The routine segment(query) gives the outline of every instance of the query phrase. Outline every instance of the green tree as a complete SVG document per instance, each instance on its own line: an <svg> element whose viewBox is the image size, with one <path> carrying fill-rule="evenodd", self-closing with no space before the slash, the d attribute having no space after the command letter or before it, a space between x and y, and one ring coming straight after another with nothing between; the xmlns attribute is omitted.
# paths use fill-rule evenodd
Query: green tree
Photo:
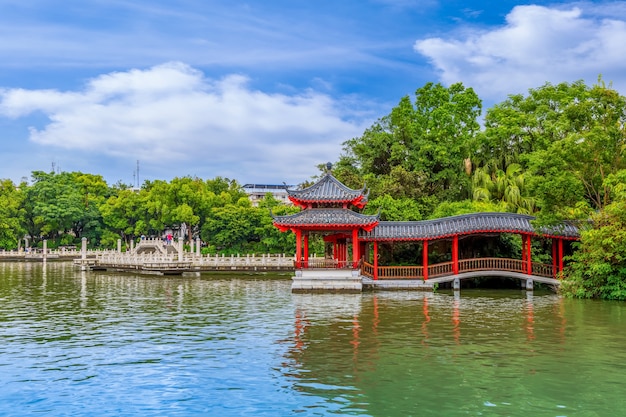
<svg viewBox="0 0 626 417"><path fill-rule="evenodd" d="M532 202L536 204L541 222L550 223L564 219L585 218L594 210L600 209L610 202L609 194L603 183L607 176L625 167L624 150L626 143L626 99L601 81L591 88L580 81L574 83L546 84L539 88L529 90L528 95L514 95L487 111L484 132L478 136L478 151L472 159L475 165L473 184L486 183L487 173L494 184L500 176L507 183L512 184L512 177L524 179L525 193L521 187L519 197L531 197L521 208ZM479 199L489 199L488 195L489 187L474 187ZM510 166L515 167L515 175L509 175ZM503 201L512 202L506 196Z"/></svg>
<svg viewBox="0 0 626 417"><path fill-rule="evenodd" d="M5 179L0 181L0 248L7 249L14 249L18 247L18 242L25 235L25 230L22 225L21 219L23 215L23 211L22 204L25 197L23 190L26 184L22 184L19 189L11 180Z"/></svg>
<svg viewBox="0 0 626 417"><path fill-rule="evenodd" d="M416 98L414 104L408 97L403 97L397 106L393 108L390 114L380 119L360 137L344 142L344 152L338 164L337 178L341 180L345 176L352 181L357 175L365 180L372 191L372 198L388 194L395 198L414 198L427 213L440 201L461 199L470 196L470 182L465 170L465 160L474 153L476 133L479 129L478 119L481 111L481 101L471 88L465 88L460 82L447 88L439 84L429 83L416 91Z"/></svg>
<svg viewBox="0 0 626 417"><path fill-rule="evenodd" d="M104 222L108 229L107 240L107 245L115 244L117 238L122 238L127 246L137 236L148 233L145 211L143 207L144 202L138 192L130 189L121 189L102 203L99 208Z"/></svg>
<svg viewBox="0 0 626 417"><path fill-rule="evenodd" d="M597 298L619 300L626 300L626 170L622 170L608 176L604 183L613 201L597 212L592 215L590 225L582 230L580 242L564 272L565 279L562 284L562 292L568 296L584 298Z"/></svg>
<svg viewBox="0 0 626 417"><path fill-rule="evenodd" d="M110 193L109 187L101 176L76 172L47 173L42 171L33 171L32 176L32 182L30 186L25 183L20 186L24 198L20 199L20 223L23 230L32 237L34 243L38 242L43 238L52 240L51 245L77 243L81 237L87 237L92 245L97 245L104 230L99 207L106 199Z"/></svg>
<svg viewBox="0 0 626 417"><path fill-rule="evenodd" d="M494 172L490 173L485 167L477 168L474 173L472 178L473 184L473 198L475 201L490 202L503 202L506 206L507 211L523 214L532 214L535 210L535 199L529 195L525 183L525 176L520 165L513 163L507 166L506 171L499 169Z"/></svg>

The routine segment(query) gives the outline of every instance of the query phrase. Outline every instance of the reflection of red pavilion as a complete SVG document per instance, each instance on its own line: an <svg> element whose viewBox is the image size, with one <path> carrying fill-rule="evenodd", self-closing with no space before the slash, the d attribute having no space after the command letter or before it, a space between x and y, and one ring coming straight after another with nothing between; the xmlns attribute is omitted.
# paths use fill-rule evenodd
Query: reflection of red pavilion
<svg viewBox="0 0 626 417"><path fill-rule="evenodd" d="M295 262L296 274L292 288L293 291L322 290L361 291L360 262L365 247L359 243L359 231L370 232L379 222L379 215L366 215L356 212L352 208L362 209L367 203L367 194L365 188L358 190L350 189L332 176L329 163L327 173L315 184L302 190L287 190L289 199L303 210L294 215L274 216L274 225L282 231L292 231L296 237L296 258ZM323 259L309 258L309 237L311 233L322 234L325 242L332 244L332 251Z"/></svg>

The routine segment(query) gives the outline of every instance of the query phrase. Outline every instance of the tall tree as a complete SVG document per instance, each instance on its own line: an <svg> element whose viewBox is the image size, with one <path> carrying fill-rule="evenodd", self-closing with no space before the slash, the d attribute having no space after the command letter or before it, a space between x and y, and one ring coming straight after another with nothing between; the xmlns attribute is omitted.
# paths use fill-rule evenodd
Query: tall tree
<svg viewBox="0 0 626 417"><path fill-rule="evenodd" d="M481 112L482 102L471 88L466 88L460 83L445 87L440 84L429 83L416 91L414 103L408 96L402 98L397 106L393 108L390 114L380 119L360 137L344 142L344 152L339 163L338 179L344 173L354 177L355 169L372 189L373 198L389 193L394 198L415 198L426 213L432 210L437 202L448 199L455 200L468 197L470 192L470 183L464 169L466 160L474 151L476 133L479 129L478 118Z"/></svg>
<svg viewBox="0 0 626 417"><path fill-rule="evenodd" d="M20 222L23 215L22 203L25 197L23 190L26 184L22 184L19 189L11 180L5 179L0 181L0 248L7 249L14 249L18 247L18 242L24 236L25 230Z"/></svg>
<svg viewBox="0 0 626 417"><path fill-rule="evenodd" d="M580 242L572 257L572 261L564 271L565 279L562 285L562 291L569 296L584 298L598 298L620 300L626 300L626 170L621 170L616 173L609 175L603 184L609 191L612 201L602 209L592 215L587 227L583 228Z"/></svg>
<svg viewBox="0 0 626 417"><path fill-rule="evenodd" d="M534 198L542 221L551 222L566 218L585 218L594 210L600 209L610 202L609 194L603 183L608 175L626 167L624 156L626 141L626 99L601 81L590 88L581 81L554 85L548 83L539 88L529 90L528 95L514 95L487 111L484 132L478 136L479 148L473 160L478 167L474 172L474 183L480 182L479 176L488 173L493 181L497 180L499 171L506 174L510 166L521 167L520 174L524 179L528 194Z"/></svg>

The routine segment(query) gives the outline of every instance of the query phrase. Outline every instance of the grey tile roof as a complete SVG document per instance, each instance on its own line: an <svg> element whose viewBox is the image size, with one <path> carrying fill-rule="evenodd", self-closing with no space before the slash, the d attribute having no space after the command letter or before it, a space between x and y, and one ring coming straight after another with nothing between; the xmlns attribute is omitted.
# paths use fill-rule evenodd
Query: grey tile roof
<svg viewBox="0 0 626 417"><path fill-rule="evenodd" d="M365 188L358 190L354 190L349 188L335 178L332 174L328 172L317 182L311 186L302 190L291 190L287 189L289 196L304 202L350 202L361 197L360 201L367 202L367 193L365 193Z"/></svg>
<svg viewBox="0 0 626 417"><path fill-rule="evenodd" d="M293 215L279 216L273 216L275 225L288 227L295 226L322 226L324 227L350 225L350 226L357 225L364 227L371 226L377 224L379 220L379 215L365 215L348 209L336 208L315 208L303 210Z"/></svg>
<svg viewBox="0 0 626 417"><path fill-rule="evenodd" d="M380 241L393 240L421 240L434 239L466 234L496 232L526 233L551 237L562 237L568 239L576 239L580 236L578 230L573 224L565 223L561 226L548 229L536 230L530 222L536 218L532 216L509 213L476 213L424 221L408 221L404 222L394 221L382 221L370 232L360 232L359 237L364 240L376 240Z"/></svg>

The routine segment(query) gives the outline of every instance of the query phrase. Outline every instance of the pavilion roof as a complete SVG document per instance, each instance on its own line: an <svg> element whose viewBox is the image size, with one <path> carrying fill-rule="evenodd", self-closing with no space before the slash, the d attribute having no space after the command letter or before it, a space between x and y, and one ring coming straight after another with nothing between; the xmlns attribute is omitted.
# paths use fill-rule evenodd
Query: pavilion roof
<svg viewBox="0 0 626 417"><path fill-rule="evenodd" d="M293 203L302 207L306 207L308 203L337 204L350 203L359 208L363 208L367 203L368 194L364 187L359 190L355 190L348 187L335 178L329 170L321 179L311 186L301 190L286 190L289 198Z"/></svg>
<svg viewBox="0 0 626 417"><path fill-rule="evenodd" d="M482 233L509 233L539 235L547 237L557 237L572 240L579 239L579 232L577 227L570 223L563 223L554 227L537 229L532 224L533 216L510 213L474 213L432 220L420 221L382 221L370 231L365 232L361 231L358 238L371 241L416 240L427 240L444 238L459 235Z"/></svg>
<svg viewBox="0 0 626 417"><path fill-rule="evenodd" d="M282 230L288 230L295 227L312 230L330 230L360 228L368 231L379 223L379 215L365 215L348 209L338 208L314 208L304 210L292 215L278 216L273 216L275 226Z"/></svg>

